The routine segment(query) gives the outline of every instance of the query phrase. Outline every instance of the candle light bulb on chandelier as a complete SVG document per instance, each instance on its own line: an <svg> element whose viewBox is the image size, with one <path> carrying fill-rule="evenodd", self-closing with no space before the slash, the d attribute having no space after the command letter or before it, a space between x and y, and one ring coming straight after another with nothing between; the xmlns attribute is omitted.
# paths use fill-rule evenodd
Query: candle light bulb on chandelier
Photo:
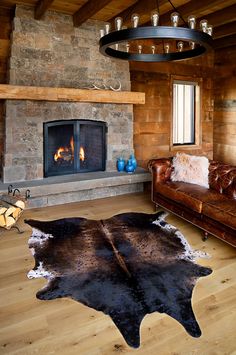
<svg viewBox="0 0 236 355"><path fill-rule="evenodd" d="M177 44L178 51L181 52L183 51L184 43L181 41L180 40Z"/></svg>
<svg viewBox="0 0 236 355"><path fill-rule="evenodd" d="M208 31L206 31L208 35L212 36L213 32L213 26L212 25L208 25L207 30Z"/></svg>
<svg viewBox="0 0 236 355"><path fill-rule="evenodd" d="M126 46L126 52L129 53L130 47L129 43L127 43Z"/></svg>
<svg viewBox="0 0 236 355"><path fill-rule="evenodd" d="M120 17L116 17L114 21L115 21L115 28L117 31L121 30L123 21L124 20Z"/></svg>
<svg viewBox="0 0 236 355"><path fill-rule="evenodd" d="M191 42L193 41L189 42L189 45L192 50L195 48L195 42Z"/></svg>
<svg viewBox="0 0 236 355"><path fill-rule="evenodd" d="M142 45L138 45L138 53L141 54L142 52Z"/></svg>
<svg viewBox="0 0 236 355"><path fill-rule="evenodd" d="M169 53L170 46L169 43L165 43L164 47L164 51L165 53Z"/></svg>
<svg viewBox="0 0 236 355"><path fill-rule="evenodd" d="M106 23L108 24L105 24L105 34L108 34L110 32L111 28L111 24L110 23Z"/></svg>
<svg viewBox="0 0 236 355"><path fill-rule="evenodd" d="M158 26L159 19L159 15L158 11L155 11L155 10L151 12L151 20L152 26Z"/></svg>
<svg viewBox="0 0 236 355"><path fill-rule="evenodd" d="M139 23L139 15L135 13L133 15L132 13L131 19L133 28L137 28Z"/></svg>
<svg viewBox="0 0 236 355"><path fill-rule="evenodd" d="M104 29L100 29L100 38L104 36L105 34L105 30Z"/></svg>
<svg viewBox="0 0 236 355"><path fill-rule="evenodd" d="M208 21L204 19L200 21L200 26L201 30L205 33L207 33Z"/></svg>
<svg viewBox="0 0 236 355"><path fill-rule="evenodd" d="M190 30L191 29L195 29L196 27L196 17L192 15L191 14L188 18L188 22Z"/></svg>
<svg viewBox="0 0 236 355"><path fill-rule="evenodd" d="M179 13L175 12L171 14L171 22L174 27L177 27L178 26L179 18L179 16L180 18Z"/></svg>
<svg viewBox="0 0 236 355"><path fill-rule="evenodd" d="M155 45L152 45L151 48L152 54L155 54L156 49Z"/></svg>

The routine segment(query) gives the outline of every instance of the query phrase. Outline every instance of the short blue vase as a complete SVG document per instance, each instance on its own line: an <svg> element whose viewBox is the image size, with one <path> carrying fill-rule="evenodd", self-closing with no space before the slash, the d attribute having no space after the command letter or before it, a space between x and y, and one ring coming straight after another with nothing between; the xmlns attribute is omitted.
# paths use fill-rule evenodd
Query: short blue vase
<svg viewBox="0 0 236 355"><path fill-rule="evenodd" d="M125 170L125 161L121 156L119 159L118 157L117 164L117 169L120 173L121 172Z"/></svg>
<svg viewBox="0 0 236 355"><path fill-rule="evenodd" d="M133 173L135 169L132 163L132 159L129 159L125 167L125 171L128 173Z"/></svg>

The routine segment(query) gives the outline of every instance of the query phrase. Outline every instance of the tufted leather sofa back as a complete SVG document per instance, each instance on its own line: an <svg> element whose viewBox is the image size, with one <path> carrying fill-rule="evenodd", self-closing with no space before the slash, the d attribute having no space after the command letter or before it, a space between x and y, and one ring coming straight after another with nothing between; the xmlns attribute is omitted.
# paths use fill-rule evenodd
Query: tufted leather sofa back
<svg viewBox="0 0 236 355"><path fill-rule="evenodd" d="M228 196L229 198L236 199L236 167L218 162L216 161L210 161L209 170L209 182L210 188L211 188L219 192Z"/></svg>

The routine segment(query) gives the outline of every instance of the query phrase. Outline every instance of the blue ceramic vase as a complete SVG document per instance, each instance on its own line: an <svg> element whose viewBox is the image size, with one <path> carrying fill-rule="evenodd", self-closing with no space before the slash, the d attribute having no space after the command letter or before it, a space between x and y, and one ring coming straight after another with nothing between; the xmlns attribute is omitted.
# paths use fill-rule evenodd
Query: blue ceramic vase
<svg viewBox="0 0 236 355"><path fill-rule="evenodd" d="M134 170L136 170L137 166L137 161L133 153L132 155L131 153L130 158L131 162L132 160L132 165L134 166Z"/></svg>
<svg viewBox="0 0 236 355"><path fill-rule="evenodd" d="M135 169L132 163L132 159L129 159L125 167L125 171L128 173L133 173Z"/></svg>
<svg viewBox="0 0 236 355"><path fill-rule="evenodd" d="M121 156L119 159L118 157L117 164L117 169L120 173L121 172L125 170L125 161Z"/></svg>

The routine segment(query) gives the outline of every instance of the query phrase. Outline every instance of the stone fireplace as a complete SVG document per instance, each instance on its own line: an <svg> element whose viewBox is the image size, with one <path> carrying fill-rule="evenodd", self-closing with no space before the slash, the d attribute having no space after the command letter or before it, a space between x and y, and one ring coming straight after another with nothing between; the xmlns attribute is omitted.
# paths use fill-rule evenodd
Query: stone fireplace
<svg viewBox="0 0 236 355"><path fill-rule="evenodd" d="M79 28L74 28L71 16L48 11L43 19L39 21L34 19L33 9L17 5L12 36L9 76L9 84L13 85L82 88L90 86L94 83L98 85L109 84L114 87L120 80L122 89L130 91L130 76L128 63L107 58L99 54L98 43L99 30L104 24L98 21L88 21ZM117 157L123 155L126 159L133 151L133 106L129 104L109 104L69 102L34 101L20 100L6 100L6 115L5 119L6 137L3 172L3 182L16 182L42 179L46 176L56 175L49 161L45 160L44 132L46 127L53 127L54 122L61 137L63 128L56 124L59 122L73 132L73 139L84 139L80 137L75 137L75 127L70 126L72 122L81 122L85 120L87 125L81 126L85 136L90 123L96 132L102 128L98 125L103 122L106 132L106 160L104 156L100 165L93 168L76 158L70 167L64 167L59 174L74 172L97 170L114 171ZM70 144L62 140L62 146ZM105 147L101 145L99 149L104 152ZM93 155L88 150L87 154Z"/></svg>

